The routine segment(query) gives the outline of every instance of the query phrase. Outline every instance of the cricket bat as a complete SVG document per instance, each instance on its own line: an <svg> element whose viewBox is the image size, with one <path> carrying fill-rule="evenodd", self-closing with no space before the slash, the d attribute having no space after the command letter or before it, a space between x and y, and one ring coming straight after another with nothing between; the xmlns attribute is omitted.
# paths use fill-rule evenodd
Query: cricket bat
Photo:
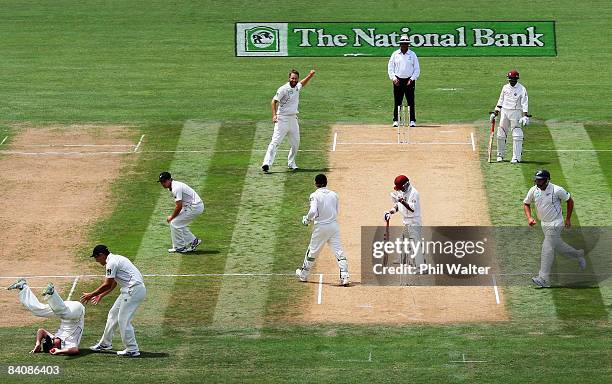
<svg viewBox="0 0 612 384"><path fill-rule="evenodd" d="M492 152L493 140L495 128L496 119L493 119L491 123L491 127L489 139L488 144L487 157L488 163L492 163Z"/></svg>

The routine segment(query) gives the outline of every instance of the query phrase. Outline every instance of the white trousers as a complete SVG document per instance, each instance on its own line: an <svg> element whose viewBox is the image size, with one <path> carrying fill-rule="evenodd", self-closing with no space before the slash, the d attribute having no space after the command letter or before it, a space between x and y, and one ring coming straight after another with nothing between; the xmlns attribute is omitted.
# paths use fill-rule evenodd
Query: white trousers
<svg viewBox="0 0 612 384"><path fill-rule="evenodd" d="M171 235L173 248L178 249L184 248L190 245L194 241L195 237L188 227L195 218L203 213L204 209L204 203L200 203L196 205L185 205L177 217L174 218L170 223Z"/></svg>
<svg viewBox="0 0 612 384"><path fill-rule="evenodd" d="M347 260L340 240L340 236L339 225L335 222L328 224L315 224L311 237L310 243L306 252L303 263L302 269L304 272L305 277L307 277L314 263L316 258L322 250L324 245L328 243L334 253L340 273L340 278L344 278L349 277L348 266Z"/></svg>
<svg viewBox="0 0 612 384"><path fill-rule="evenodd" d="M63 320L76 320L80 319L84 312L84 307L79 301L63 301L56 291L52 295L48 296L48 304L42 304L27 285L19 292L20 302L31 312L36 316L45 318L58 317Z"/></svg>
<svg viewBox="0 0 612 384"><path fill-rule="evenodd" d="M501 109L500 122L497 131L497 156L503 158L505 154L506 139L510 133L513 140L513 154L512 159L514 160L521 161L522 157L523 131L518 120L522 117L522 110L517 110Z"/></svg>
<svg viewBox="0 0 612 384"><path fill-rule="evenodd" d="M541 252L541 264L539 274L540 277L549 282L550 274L555 258L555 251L560 252L568 258L576 260L581 256L580 252L562 240L561 233L564 227L563 220L547 223L542 222L542 227L544 234L544 239Z"/></svg>
<svg viewBox="0 0 612 384"><path fill-rule="evenodd" d="M273 165L278 147L286 135L288 137L289 143L291 147L288 156L288 167L296 167L295 159L299 148L300 140L299 126L298 122L297 115L283 116L278 114L278 120L275 124L271 141L269 145L262 165L272 166Z"/></svg>
<svg viewBox="0 0 612 384"><path fill-rule="evenodd" d="M402 235L402 242L404 239L408 239L411 249L407 256L410 259L405 259L402 254L402 260L400 260L400 263L405 264L409 264L417 266L417 267L425 263L423 252L423 245L418 246L420 245L417 243L421 242L422 235L421 234L421 223L404 223L404 227ZM416 248L416 253L411 244L414 244Z"/></svg>
<svg viewBox="0 0 612 384"><path fill-rule="evenodd" d="M132 319L138 307L145 298L146 294L146 288L142 283L129 288L121 288L121 292L108 313L107 320L103 335L100 341L101 344L112 345L112 339L116 328L119 327L121 338L126 350L131 352L140 350L136 341L134 329L132 323Z"/></svg>

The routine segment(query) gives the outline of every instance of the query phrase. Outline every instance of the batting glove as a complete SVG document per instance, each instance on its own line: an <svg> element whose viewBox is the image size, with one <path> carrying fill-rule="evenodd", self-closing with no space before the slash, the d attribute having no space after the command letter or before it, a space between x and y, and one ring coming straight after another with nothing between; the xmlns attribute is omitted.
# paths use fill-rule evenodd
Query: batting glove
<svg viewBox="0 0 612 384"><path fill-rule="evenodd" d="M308 226L309 224L309 220L307 216L303 216L302 219L302 223L304 226Z"/></svg>
<svg viewBox="0 0 612 384"><path fill-rule="evenodd" d="M494 119L495 121L496 115L495 113L491 113L489 118L490 122L493 122Z"/></svg>
<svg viewBox="0 0 612 384"><path fill-rule="evenodd" d="M391 213L388 211L387 210L384 214L384 221L389 221L391 217Z"/></svg>
<svg viewBox="0 0 612 384"><path fill-rule="evenodd" d="M519 119L519 123L523 126L527 126L529 123L529 117L525 116L524 116Z"/></svg>

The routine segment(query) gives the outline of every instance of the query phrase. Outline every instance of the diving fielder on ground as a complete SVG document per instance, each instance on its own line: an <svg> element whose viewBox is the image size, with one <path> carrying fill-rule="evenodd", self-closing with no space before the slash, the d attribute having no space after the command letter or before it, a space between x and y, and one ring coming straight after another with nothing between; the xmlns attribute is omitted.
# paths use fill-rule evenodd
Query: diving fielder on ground
<svg viewBox="0 0 612 384"><path fill-rule="evenodd" d="M407 176L403 175L398 175L394 181L394 191L390 195L394 206L388 211L384 212L384 220L388 222L393 214L397 212L402 213L404 228L402 238L407 239L412 243L416 243L421 241L421 225L422 227L419 193L411 184ZM417 247L417 252L412 254L410 258L413 258L417 268L421 265L425 263L422 247ZM407 264L410 260L404 260L400 257L398 264Z"/></svg>
<svg viewBox="0 0 612 384"><path fill-rule="evenodd" d="M507 73L509 83L503 86L496 106L494 111L490 116L491 123L501 111L501 117L497 132L497 162L502 162L505 155L506 138L510 135L512 136L513 148L513 155L510 163L516 164L521 162L522 156L523 132L522 127L529 125L528 108L528 96L526 88L518 82L519 78L519 73L515 69Z"/></svg>
<svg viewBox="0 0 612 384"><path fill-rule="evenodd" d="M578 261L581 270L585 269L586 263L584 256L584 250L576 250L561 239L561 233L564 227L570 228L571 224L571 219L574 203L569 193L565 189L550 182L550 173L546 170L538 170L534 177L534 186L530 188L524 200L524 212L530 226L534 226L536 221L531 214L531 204L535 202L537 212L544 234L544 239L541 252L541 266L538 276L532 278L533 283L542 288L550 287L550 274L555 256L555 251L559 251L567 257ZM567 201L567 211L565 220L563 219L561 201Z"/></svg>
<svg viewBox="0 0 612 384"><path fill-rule="evenodd" d="M325 243L329 243L335 256L340 272L340 285L344 286L348 286L350 282L349 276L348 265L340 239L339 225L336 221L339 207L337 193L326 188L327 184L327 177L323 174L318 174L315 178L315 185L318 189L310 195L310 208L307 214L302 219L302 224L307 226L310 221L314 221L314 227L309 245L305 255L302 267L296 270L296 275L300 281L307 282L310 271L314 264L316 258L321 251Z"/></svg>
<svg viewBox="0 0 612 384"><path fill-rule="evenodd" d="M25 279L20 279L8 287L8 290L19 289L19 301L31 312L36 316L48 318L53 317L58 317L61 319L60 326L56 333L54 334L42 328L38 329L34 348L29 353L47 352L54 355L61 354L71 355L78 354L80 341L83 333L85 309L83 305L77 301L63 301L56 291L53 284L49 283L42 293L47 300L48 304L41 303L33 293L27 283Z"/></svg>

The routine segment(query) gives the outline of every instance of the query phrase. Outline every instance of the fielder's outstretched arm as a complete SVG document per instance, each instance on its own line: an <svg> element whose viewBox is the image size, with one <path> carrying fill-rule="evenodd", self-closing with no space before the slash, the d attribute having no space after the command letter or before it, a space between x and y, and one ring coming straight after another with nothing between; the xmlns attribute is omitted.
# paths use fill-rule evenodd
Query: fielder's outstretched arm
<svg viewBox="0 0 612 384"><path fill-rule="evenodd" d="M303 87L307 85L307 84L310 80L315 74L315 70L311 70L307 76L299 82L301 83Z"/></svg>
<svg viewBox="0 0 612 384"><path fill-rule="evenodd" d="M98 287L95 291L87 293L83 293L80 299L80 303L86 303L94 297L104 293L105 295L112 291L116 285L115 278L105 278L104 282Z"/></svg>
<svg viewBox="0 0 612 384"><path fill-rule="evenodd" d="M72 355L79 354L79 349L76 347L70 347L72 348L68 348L60 349L54 348L49 351L50 354L56 355L63 354L68 355Z"/></svg>

